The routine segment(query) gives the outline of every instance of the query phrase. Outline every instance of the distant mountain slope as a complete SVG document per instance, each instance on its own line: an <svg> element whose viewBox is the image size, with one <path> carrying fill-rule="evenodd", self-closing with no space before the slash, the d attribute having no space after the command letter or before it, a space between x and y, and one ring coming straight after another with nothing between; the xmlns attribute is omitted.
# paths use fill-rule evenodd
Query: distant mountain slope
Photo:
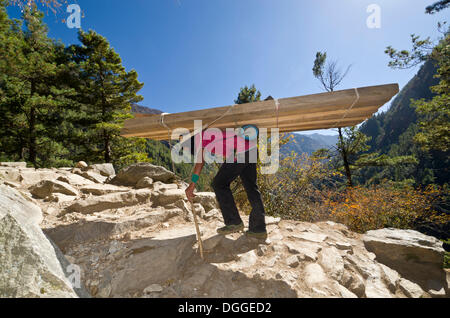
<svg viewBox="0 0 450 318"><path fill-rule="evenodd" d="M157 109L150 108L136 104L132 104L131 106L132 110L133 113L142 114L159 114L163 113L163 112Z"/></svg>
<svg viewBox="0 0 450 318"><path fill-rule="evenodd" d="M315 134L307 135L309 137L329 147L335 146L337 144L338 140L338 135L324 135L316 133Z"/></svg>
<svg viewBox="0 0 450 318"><path fill-rule="evenodd" d="M418 72L402 90L393 101L390 108L387 112L374 116L362 125L360 129L363 133L371 137L370 146L370 152L379 152L393 156L406 155L414 155L420 162L416 165L405 165L393 167L372 167L360 172L360 182L381 182L385 178L396 181L412 180L417 185L427 185L432 183L441 184L448 183L449 178L450 154L437 151L424 152L413 139L419 129L417 124L418 118L415 108L411 104L411 99L422 99L430 100L433 96L430 87L438 84L439 80L435 78L436 68L431 60L422 65Z"/></svg>
<svg viewBox="0 0 450 318"><path fill-rule="evenodd" d="M428 61L422 66L418 72L400 92L392 102L388 111L372 117L361 126L360 131L373 138L369 144L378 151L388 152L392 145L399 143L399 137L409 128L411 124L417 122L417 115L415 110L411 105L411 99L419 99L423 98L428 100L433 97L430 87L438 84L439 80L433 77L436 73L436 68L432 61Z"/></svg>
<svg viewBox="0 0 450 318"><path fill-rule="evenodd" d="M293 151L299 154L306 153L310 155L314 152L322 148L329 148L333 146L337 143L337 136L330 136L318 134L305 135L299 134L291 134L293 137L293 141L288 144L284 145L280 150L281 154L286 155Z"/></svg>

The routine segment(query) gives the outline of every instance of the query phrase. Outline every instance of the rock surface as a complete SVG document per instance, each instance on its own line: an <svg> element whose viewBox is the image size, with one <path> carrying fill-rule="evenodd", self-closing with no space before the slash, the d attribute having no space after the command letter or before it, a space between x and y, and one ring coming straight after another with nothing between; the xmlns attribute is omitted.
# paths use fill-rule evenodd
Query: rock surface
<svg viewBox="0 0 450 318"><path fill-rule="evenodd" d="M217 208L218 204L216 200L216 197L214 193L204 192L198 192L200 193L196 193L196 197L194 198L194 202L200 204L205 208L205 212L209 212L213 209Z"/></svg>
<svg viewBox="0 0 450 318"><path fill-rule="evenodd" d="M0 179L17 183L24 186L30 186L35 184L43 180L53 180L57 178L59 174L55 171L50 169L43 169L25 168L19 167L5 167L0 167Z"/></svg>
<svg viewBox="0 0 450 318"><path fill-rule="evenodd" d="M131 206L136 205L143 203L149 202L151 196L151 192L147 190L136 190L138 191L133 191L114 193L93 197L86 199L82 199L78 200L66 208L66 211L71 212L79 212L85 214L89 214L110 209L115 209L127 206Z"/></svg>
<svg viewBox="0 0 450 318"><path fill-rule="evenodd" d="M132 165L124 169L117 174L115 178L112 179L111 183L117 185L132 186L134 187L142 178L147 177L151 178L154 181L160 181L164 183L169 183L175 180L176 176L171 172L164 168L147 163L141 163Z"/></svg>
<svg viewBox="0 0 450 318"><path fill-rule="evenodd" d="M444 281L446 273L442 271L442 266L444 259L444 250L442 246L442 242L435 238L412 230L401 230L388 228L368 232L364 235L363 239L366 249L376 254L377 261L397 270L400 274L406 278L414 279L421 287L427 290L432 289L432 285L436 285L435 281Z"/></svg>
<svg viewBox="0 0 450 318"><path fill-rule="evenodd" d="M45 236L39 226L42 217L40 208L28 201L17 191L5 186L0 186L0 245L2 250L0 254L0 297L77 297L77 293L65 273L59 260L63 257Z"/></svg>
<svg viewBox="0 0 450 318"><path fill-rule="evenodd" d="M138 189L149 188L153 186L153 179L149 177L143 177L137 182L136 187Z"/></svg>
<svg viewBox="0 0 450 318"><path fill-rule="evenodd" d="M111 163L107 163L103 164L94 164L87 167L88 170L92 170L106 177L111 177L116 175L115 169Z"/></svg>
<svg viewBox="0 0 450 318"><path fill-rule="evenodd" d="M76 173L80 175L82 177L91 181L95 183L103 184L107 179L108 178L104 176L97 172L93 170L89 170L87 171L76 171Z"/></svg>
<svg viewBox="0 0 450 318"><path fill-rule="evenodd" d="M130 190L127 188L106 184L91 184L89 185L85 185L80 187L80 190L82 193L96 195L103 195L111 193L122 192L126 192Z"/></svg>
<svg viewBox="0 0 450 318"><path fill-rule="evenodd" d="M21 168L26 168L27 166L26 162L0 162L0 167L4 167Z"/></svg>
<svg viewBox="0 0 450 318"><path fill-rule="evenodd" d="M81 176L77 174L68 174L66 175L58 176L57 181L61 181L71 185L73 186L77 186L92 185L96 183L92 181Z"/></svg>
<svg viewBox="0 0 450 318"><path fill-rule="evenodd" d="M52 194L57 193L74 196L78 196L78 191L67 183L62 182L54 180L44 180L31 187L29 190L32 195L43 200Z"/></svg>
<svg viewBox="0 0 450 318"><path fill-rule="evenodd" d="M85 169L89 166L88 165L85 161L79 161L75 166L75 168L81 169Z"/></svg>
<svg viewBox="0 0 450 318"><path fill-rule="evenodd" d="M244 298L259 297L366 297L370 298L391 297L449 297L448 280L439 264L442 248L439 241L419 233L386 229L361 235L348 230L346 226L332 222L307 223L282 220L268 216L266 220L269 238L265 241L250 239L240 234L222 236L216 234L216 229L224 224L213 193L196 193L195 210L199 217L205 255L204 262L199 257L191 209L184 194L186 184L175 181L175 176L166 169L147 164L140 164L121 170L110 184L104 184L105 176L87 167L45 170L19 167L0 167L1 178L17 188L13 200L33 223L36 231L38 222L50 241L40 232L39 241L53 242L65 256L57 259L62 263L69 261L81 268L81 283L93 297L240 297ZM62 182L76 190L76 195L71 195L55 192L43 199L32 199L26 182L21 179L25 171L29 180L38 180L45 175L45 180ZM19 238L22 229L9 217L0 225ZM31 269L36 272L45 267L37 259ZM94 173L100 180L90 181L82 173ZM62 291L64 297L74 296L70 289ZM25 231L24 245L32 235ZM28 286L25 281L18 281L19 285ZM57 279L65 280L60 271ZM244 223L248 224L248 217L243 216ZM9 296L21 294L8 291ZM32 241L34 248L41 243ZM426 269L419 273L414 268ZM42 213L34 204L38 204L42 209ZM26 296L37 295L34 291Z"/></svg>

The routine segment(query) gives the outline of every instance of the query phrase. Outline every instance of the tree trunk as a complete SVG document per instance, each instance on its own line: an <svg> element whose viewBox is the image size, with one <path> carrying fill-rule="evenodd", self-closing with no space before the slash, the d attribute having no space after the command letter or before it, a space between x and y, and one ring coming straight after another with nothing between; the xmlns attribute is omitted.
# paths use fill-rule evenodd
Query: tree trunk
<svg viewBox="0 0 450 318"><path fill-rule="evenodd" d="M105 163L110 163L112 155L111 150L110 140L111 136L108 133L106 129L103 129L104 154L104 159ZM101 89L102 107L102 121L106 123L106 110L107 104L105 94L104 82L104 78L102 70L100 70L100 75L102 90Z"/></svg>
<svg viewBox="0 0 450 318"><path fill-rule="evenodd" d="M105 148L104 151L104 157L105 163L110 163L111 161L111 150L109 136L108 137L105 130L104 135Z"/></svg>
<svg viewBox="0 0 450 318"><path fill-rule="evenodd" d="M349 164L347 152L345 148L344 140L341 127L338 129L339 133L340 146L339 148L344 164L345 171L347 179L347 183L349 187L353 187L352 177L351 176L351 172Z"/></svg>
<svg viewBox="0 0 450 318"><path fill-rule="evenodd" d="M35 106L31 106L29 117L29 160L33 165L36 169L37 159L36 138L35 132L36 120L36 113ZM33 82L31 85L31 89L30 93L31 97L34 95L35 87Z"/></svg>

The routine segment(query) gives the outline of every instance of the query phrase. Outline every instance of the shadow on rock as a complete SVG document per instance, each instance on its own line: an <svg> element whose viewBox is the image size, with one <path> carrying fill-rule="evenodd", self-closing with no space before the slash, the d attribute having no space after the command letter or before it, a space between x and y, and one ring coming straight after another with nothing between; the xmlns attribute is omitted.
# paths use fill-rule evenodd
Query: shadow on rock
<svg viewBox="0 0 450 318"><path fill-rule="evenodd" d="M249 238L244 235L240 236L236 239L230 236L216 235L204 241L204 246L206 247L205 254L205 262L210 263L227 263L236 260L239 256L239 254L243 254L249 252L253 250L257 250L258 246L266 242Z"/></svg>

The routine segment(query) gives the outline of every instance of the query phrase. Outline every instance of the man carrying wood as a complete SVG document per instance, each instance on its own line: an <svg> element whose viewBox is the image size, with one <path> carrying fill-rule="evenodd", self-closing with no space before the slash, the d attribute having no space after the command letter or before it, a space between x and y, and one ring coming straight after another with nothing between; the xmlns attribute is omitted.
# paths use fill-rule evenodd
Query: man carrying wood
<svg viewBox="0 0 450 318"><path fill-rule="evenodd" d="M249 237L265 240L267 236L265 220L265 212L261 194L258 188L257 181L257 139L259 131L257 127L251 125L243 127L236 132L225 131L208 133L208 130L202 133L201 143L199 134L193 138L194 145L201 145L201 150L194 168L192 177L192 181L186 190L187 198L192 202L195 196L194 191L200 175L205 163L205 155L217 158L220 157L223 163L212 183L213 188L223 216L225 226L217 230L218 233L223 235L240 232L244 230L244 225L236 206L230 186L233 181L240 176L252 208L249 220L249 229L245 234Z"/></svg>

